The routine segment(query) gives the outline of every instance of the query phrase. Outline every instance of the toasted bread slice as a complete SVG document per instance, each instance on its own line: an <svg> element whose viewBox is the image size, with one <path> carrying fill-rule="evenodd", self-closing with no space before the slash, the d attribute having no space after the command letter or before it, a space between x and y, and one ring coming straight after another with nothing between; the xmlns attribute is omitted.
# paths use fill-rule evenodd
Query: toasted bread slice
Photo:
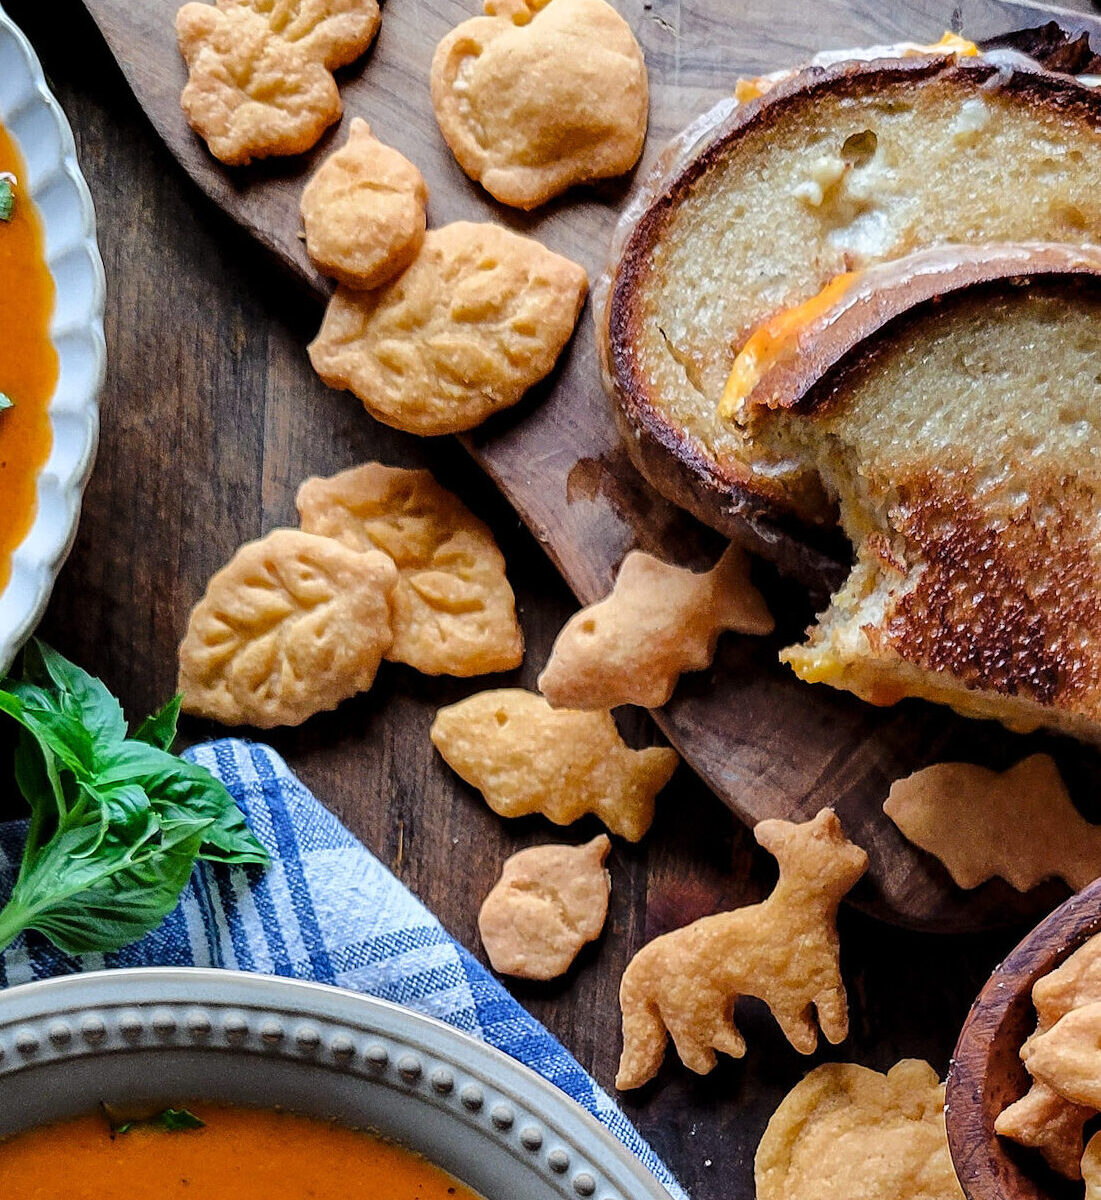
<svg viewBox="0 0 1101 1200"><path fill-rule="evenodd" d="M1101 742L1101 248L1019 247L960 248L954 272L949 254L922 255L878 271L879 288L841 296L800 336L798 355L767 370L734 415L757 463L781 483L802 480L792 491L818 489L824 504L835 507L857 554L852 573L804 644L781 654L803 679L844 688L877 705L914 695L950 705L965 715L994 718L1021 732L1043 726Z"/></svg>
<svg viewBox="0 0 1101 1200"><path fill-rule="evenodd" d="M762 553L777 557L777 512L795 510L803 519L827 524L831 517L820 493L792 497L790 480L778 480L745 457L738 429L722 422L716 409L732 366L750 332L772 315L813 298L835 277L933 245L1003 241L1101 242L1101 95L1069 78L985 58L924 56L805 69L732 112L701 151L661 186L627 237L612 274L602 319L604 366L633 457L657 489L713 526Z"/></svg>

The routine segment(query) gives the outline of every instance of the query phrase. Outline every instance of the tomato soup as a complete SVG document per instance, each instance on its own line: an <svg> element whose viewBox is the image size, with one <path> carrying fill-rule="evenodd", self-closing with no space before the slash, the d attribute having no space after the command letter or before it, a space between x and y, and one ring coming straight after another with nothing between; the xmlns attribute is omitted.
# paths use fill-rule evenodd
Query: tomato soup
<svg viewBox="0 0 1101 1200"><path fill-rule="evenodd" d="M0 222L0 393L12 400L12 407L0 409L0 592L9 580L12 553L29 531L35 514L37 477L51 449L51 433L47 409L58 379L58 359L48 333L54 301L54 285L46 264L42 225L23 185L27 175L20 155L8 133L0 126L0 171L14 176L14 204L10 220Z"/></svg>
<svg viewBox="0 0 1101 1200"><path fill-rule="evenodd" d="M276 1111L193 1104L188 1111L204 1123L201 1128L170 1130L155 1121L132 1124L125 1132L113 1131L103 1114L90 1115L24 1132L0 1143L0 1195L26 1200L308 1200L479 1200L474 1193L441 1170L407 1150L361 1132L317 1119Z"/></svg>

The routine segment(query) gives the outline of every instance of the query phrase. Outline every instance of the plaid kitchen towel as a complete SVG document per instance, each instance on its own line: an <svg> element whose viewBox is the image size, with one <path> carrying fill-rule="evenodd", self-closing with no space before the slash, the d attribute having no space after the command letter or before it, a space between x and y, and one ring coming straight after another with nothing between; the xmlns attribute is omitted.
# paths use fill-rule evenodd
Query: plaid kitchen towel
<svg viewBox="0 0 1101 1200"><path fill-rule="evenodd" d="M439 922L294 776L279 755L266 746L228 739L197 747L185 755L209 769L225 783L273 860L268 872L200 864L172 915L144 939L116 953L68 957L35 933L19 937L0 957L0 987L82 970L155 965L212 966L313 980L367 993L439 1019L499 1048L562 1089L626 1145L678 1200L688 1200L671 1173L607 1095L560 1044L442 927ZM9 894L19 866L26 823L0 824L0 897Z"/></svg>

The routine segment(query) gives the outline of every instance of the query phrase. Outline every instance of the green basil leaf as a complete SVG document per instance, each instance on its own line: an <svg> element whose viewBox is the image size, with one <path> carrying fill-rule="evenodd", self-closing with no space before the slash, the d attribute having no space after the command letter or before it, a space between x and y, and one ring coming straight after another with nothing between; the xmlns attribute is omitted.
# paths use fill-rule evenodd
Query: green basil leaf
<svg viewBox="0 0 1101 1200"><path fill-rule="evenodd" d="M0 177L0 221L7 222L11 220L14 214L15 200L14 188L10 179Z"/></svg>
<svg viewBox="0 0 1101 1200"><path fill-rule="evenodd" d="M184 1132L205 1128L205 1122L188 1110L169 1108L153 1115L120 1120L113 1116L111 1107L105 1104L101 1104L113 1133L124 1134L139 1128L157 1129L169 1132Z"/></svg>
<svg viewBox="0 0 1101 1200"><path fill-rule="evenodd" d="M142 780L156 810L165 819L180 819L184 813L200 814L210 819L199 854L200 858L225 864L269 866L269 854L249 828L241 811L224 785L202 766L178 759L175 770Z"/></svg>
<svg viewBox="0 0 1101 1200"><path fill-rule="evenodd" d="M99 824L99 838L85 854L90 855L98 851L104 840L111 836L124 843L128 841L135 842L145 835L150 826L159 827L148 796L142 788L135 784L124 784L104 792L96 788L87 787L83 789L93 801L93 809L98 812Z"/></svg>
<svg viewBox="0 0 1101 1200"><path fill-rule="evenodd" d="M111 759L97 774L97 784L105 787L129 780L140 780L176 769L184 762L165 750L146 742L129 739L116 746Z"/></svg>
<svg viewBox="0 0 1101 1200"><path fill-rule="evenodd" d="M17 785L30 804L31 814L24 854L31 853L55 833L59 822L66 814L77 799L78 787L72 774L60 771L56 756L25 729L21 729L14 757L14 766Z"/></svg>
<svg viewBox="0 0 1101 1200"><path fill-rule="evenodd" d="M134 740L146 743L165 751L170 751L176 736L177 725L182 703L182 694L178 693L161 709L144 720L132 736Z"/></svg>
<svg viewBox="0 0 1101 1200"><path fill-rule="evenodd" d="M89 771L89 760L93 757L91 741L88 732L79 721L55 710L27 703L14 691L0 691L0 711L8 714L27 730L44 749L48 748L62 764L80 775L86 776Z"/></svg>
<svg viewBox="0 0 1101 1200"><path fill-rule="evenodd" d="M138 784L123 784L106 791L96 790L96 797L102 817L110 828L117 831L132 830L143 824L154 810L148 794Z"/></svg>
<svg viewBox="0 0 1101 1200"><path fill-rule="evenodd" d="M26 928L38 930L66 953L110 952L136 941L158 925L172 911L189 880L203 835L201 826L157 831L155 820L151 819L145 836L135 846L108 835L93 856L86 853L99 835L98 826L61 831L22 871L7 907L0 914L0 944L6 944Z"/></svg>
<svg viewBox="0 0 1101 1200"><path fill-rule="evenodd" d="M248 827L243 814L224 785L202 766L186 761L147 744L130 741L118 748L114 761L99 777L100 786L109 786L119 780L130 779L138 781L148 794L155 810L162 820L179 821L189 814L210 820L199 856L204 859L228 864L268 866L271 861L266 851Z"/></svg>
<svg viewBox="0 0 1101 1200"><path fill-rule="evenodd" d="M171 1132L188 1131L205 1127L205 1122L186 1109L177 1109L169 1108L150 1120L149 1124Z"/></svg>
<svg viewBox="0 0 1101 1200"><path fill-rule="evenodd" d="M32 641L24 656L24 682L36 683L43 689L51 682L56 690L53 700L58 710L80 721L88 732L94 752L108 756L116 744L126 739L127 726L121 705L101 681L70 662L52 648L36 639Z"/></svg>

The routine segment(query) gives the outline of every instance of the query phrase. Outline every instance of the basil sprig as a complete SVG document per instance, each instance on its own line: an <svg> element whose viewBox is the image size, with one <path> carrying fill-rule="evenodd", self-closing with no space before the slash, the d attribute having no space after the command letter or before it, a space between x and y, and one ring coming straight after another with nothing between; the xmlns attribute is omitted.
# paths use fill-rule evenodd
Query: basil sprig
<svg viewBox="0 0 1101 1200"><path fill-rule="evenodd" d="M154 929L175 906L197 860L268 866L269 859L227 790L208 770L170 754L180 707L179 696L141 724L130 738L120 704L101 682L37 640L25 650L23 680L6 679L0 687L0 708L22 726L15 755L15 779L32 812L20 871L7 905L0 912L0 950L26 929L36 929L69 954L120 949Z"/></svg>
<svg viewBox="0 0 1101 1200"><path fill-rule="evenodd" d="M0 177L0 222L8 222L13 218L15 203L15 195L12 180L6 177Z"/></svg>

